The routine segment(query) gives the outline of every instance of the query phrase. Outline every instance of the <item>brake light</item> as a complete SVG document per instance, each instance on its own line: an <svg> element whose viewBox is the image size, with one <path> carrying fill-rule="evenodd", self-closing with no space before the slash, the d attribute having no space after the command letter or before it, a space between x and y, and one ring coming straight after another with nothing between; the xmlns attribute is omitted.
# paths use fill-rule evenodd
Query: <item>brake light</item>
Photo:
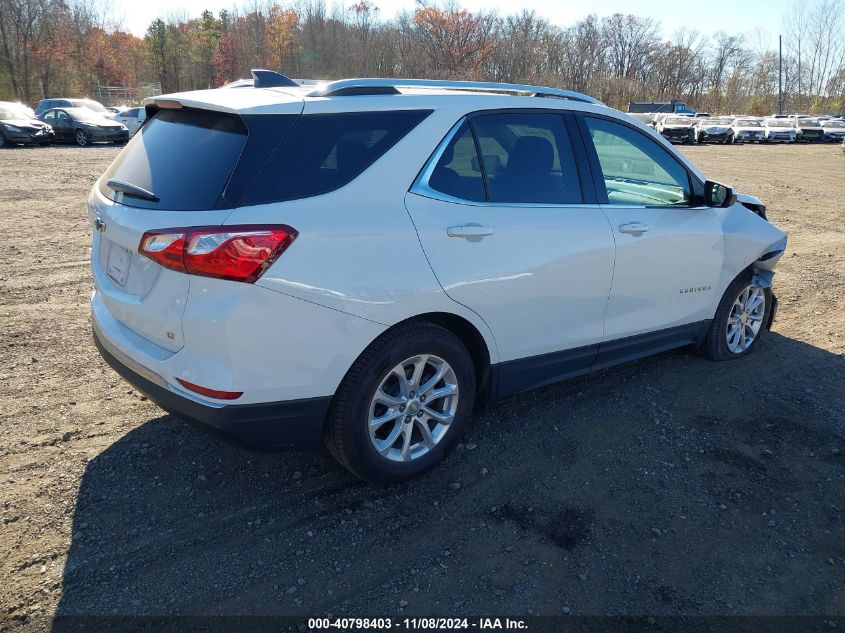
<svg viewBox="0 0 845 633"><path fill-rule="evenodd" d="M231 400L239 398L244 392L232 392L216 390L200 386L184 380L177 378L177 381L183 386L192 391L202 395L218 399Z"/></svg>
<svg viewBox="0 0 845 633"><path fill-rule="evenodd" d="M286 225L258 226L257 225L177 228L145 232L138 247L139 253L168 268L186 273L248 283L254 283L266 270L290 245L298 235L296 230Z"/></svg>

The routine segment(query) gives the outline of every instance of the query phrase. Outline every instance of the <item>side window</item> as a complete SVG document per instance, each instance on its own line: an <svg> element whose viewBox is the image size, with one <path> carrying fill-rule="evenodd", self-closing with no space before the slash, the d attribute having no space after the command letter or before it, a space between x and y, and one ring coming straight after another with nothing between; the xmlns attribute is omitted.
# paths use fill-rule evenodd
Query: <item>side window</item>
<svg viewBox="0 0 845 633"><path fill-rule="evenodd" d="M119 116L127 118L137 118L139 113L139 111L136 107L136 109L130 109L123 112L122 112Z"/></svg>
<svg viewBox="0 0 845 633"><path fill-rule="evenodd" d="M485 195L484 186L474 140L469 125L465 122L452 139L442 154L428 181L428 186L435 190L456 198L473 201L485 201Z"/></svg>
<svg viewBox="0 0 845 633"><path fill-rule="evenodd" d="M293 128L260 173L252 188L244 197L240 204L249 205L310 197L334 191L356 178L425 118L430 114L431 110L407 110L403 111L357 112L304 115L299 117Z"/></svg>
<svg viewBox="0 0 845 633"><path fill-rule="evenodd" d="M472 122L479 142L489 195L491 202L514 203L576 204L583 201L579 178L572 149L562 115L541 113L533 114L514 113L484 115L473 118Z"/></svg>
<svg viewBox="0 0 845 633"><path fill-rule="evenodd" d="M70 117L66 112L62 111L57 111L56 114L56 119L62 121L70 121Z"/></svg>
<svg viewBox="0 0 845 633"><path fill-rule="evenodd" d="M691 197L689 177L685 168L661 146L645 135L624 125L603 119L584 117L595 148L607 193L608 203L612 205L684 205L690 203Z"/></svg>
<svg viewBox="0 0 845 633"><path fill-rule="evenodd" d="M45 122L46 121L51 121L55 120L55 111L47 111L44 115Z"/></svg>

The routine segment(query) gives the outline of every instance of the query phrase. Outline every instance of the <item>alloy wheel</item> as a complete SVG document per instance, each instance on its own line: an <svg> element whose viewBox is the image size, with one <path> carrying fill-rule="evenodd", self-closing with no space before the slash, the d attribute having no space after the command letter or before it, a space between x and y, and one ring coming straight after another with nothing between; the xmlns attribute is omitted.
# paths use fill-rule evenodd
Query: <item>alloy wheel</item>
<svg viewBox="0 0 845 633"><path fill-rule="evenodd" d="M424 354L411 357L396 365L381 381L370 403L367 423L370 441L379 455L391 461L404 462L415 460L430 452L448 433L458 407L459 393L456 373L447 362L438 356Z"/></svg>
<svg viewBox="0 0 845 633"><path fill-rule="evenodd" d="M88 142L88 138L86 133L82 130L78 130L76 133L76 143L80 146L85 146Z"/></svg>
<svg viewBox="0 0 845 633"><path fill-rule="evenodd" d="M749 349L758 335L762 326L766 307L766 300L764 290L753 284L749 284L740 291L733 304L728 315L726 330L726 341L728 349L733 353L739 354Z"/></svg>

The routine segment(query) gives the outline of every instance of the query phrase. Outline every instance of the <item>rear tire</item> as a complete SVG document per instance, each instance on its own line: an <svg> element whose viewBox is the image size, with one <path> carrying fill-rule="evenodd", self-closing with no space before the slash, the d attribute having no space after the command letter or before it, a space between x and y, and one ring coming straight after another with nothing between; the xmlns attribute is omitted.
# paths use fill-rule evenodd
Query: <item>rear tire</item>
<svg viewBox="0 0 845 633"><path fill-rule="evenodd" d="M760 288L753 283L753 274L746 270L731 283L722 298L704 340L698 350L710 360L718 361L735 359L753 352L764 338L772 304L771 288Z"/></svg>
<svg viewBox="0 0 845 633"><path fill-rule="evenodd" d="M3 134L0 134L0 148L4 148L12 146L11 145L5 138Z"/></svg>
<svg viewBox="0 0 845 633"><path fill-rule="evenodd" d="M475 372L471 357L460 339L447 329L427 322L417 322L401 326L384 334L367 348L348 371L336 393L324 432L326 446L337 461L355 475L371 483L388 484L419 476L443 460L458 442L472 410L476 387Z"/></svg>

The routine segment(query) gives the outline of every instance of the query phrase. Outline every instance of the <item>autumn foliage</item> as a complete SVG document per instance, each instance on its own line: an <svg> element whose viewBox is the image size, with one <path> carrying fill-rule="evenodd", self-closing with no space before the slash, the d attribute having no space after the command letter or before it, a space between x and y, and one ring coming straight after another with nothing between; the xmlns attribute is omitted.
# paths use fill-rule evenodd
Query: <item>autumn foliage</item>
<svg viewBox="0 0 845 633"><path fill-rule="evenodd" d="M347 6L322 0L234 0L235 9L188 18L169 16L154 20L141 38L96 13L90 0L0 0L0 99L18 99L32 103L45 96L97 96L97 85L136 86L150 84L149 90L167 92L215 87L249 75L250 68L272 68L294 77L321 79L362 76L445 78L547 84L586 92L622 108L628 100L681 98L707 111L774 111L778 103L778 54L743 36L719 31L708 35L687 27L665 38L656 19L621 13L601 18L591 14L570 26L557 26L529 11L503 16L493 10L472 12L451 0L418 0L408 9L386 19L371 0L350 0ZM840 0L810 0L797 8L802 18L786 20L802 27L791 30L785 40L783 83L788 110L845 110L845 4Z"/></svg>

